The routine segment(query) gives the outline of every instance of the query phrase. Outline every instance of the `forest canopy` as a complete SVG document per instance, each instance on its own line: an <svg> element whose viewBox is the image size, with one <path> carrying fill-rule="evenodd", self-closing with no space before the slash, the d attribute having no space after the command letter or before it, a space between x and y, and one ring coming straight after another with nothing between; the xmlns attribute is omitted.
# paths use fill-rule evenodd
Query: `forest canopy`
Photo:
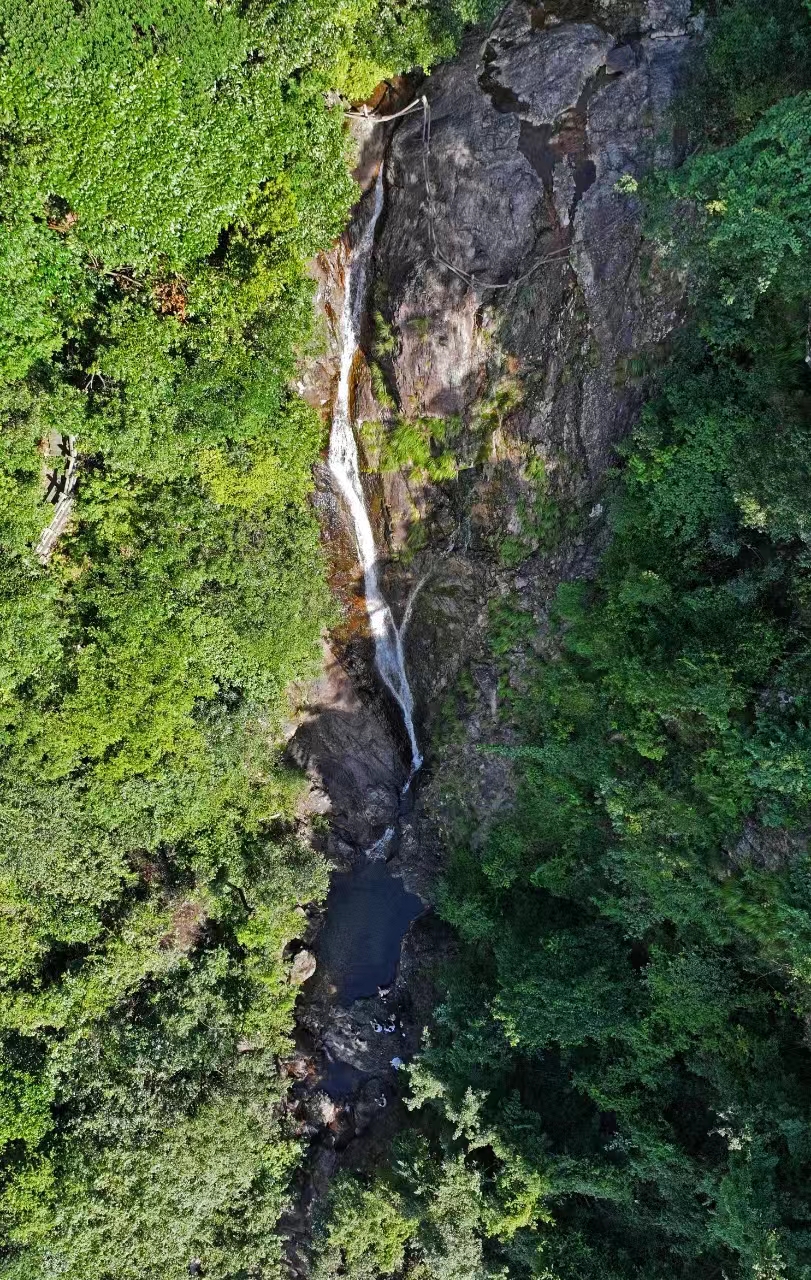
<svg viewBox="0 0 811 1280"><path fill-rule="evenodd" d="M0 874L0 1123L3 1274L18 1280L155 1280L179 1275L201 1254L209 1277L275 1273L280 1248L277 1225L299 1147L280 1125L278 1058L287 1047L294 995L282 955L301 928L301 906L325 893L326 869L294 836L291 819L299 782L281 763L278 744L290 683L314 670L321 631L331 612L308 495L322 424L289 390L299 354L310 338L312 303L306 261L341 231L353 199L343 104L366 95L382 77L447 56L476 7L461 5L180 0L0 0L0 810L4 849ZM46 469L63 485L66 456L75 457L78 479L70 519L48 558L36 550L54 509L43 501Z"/></svg>

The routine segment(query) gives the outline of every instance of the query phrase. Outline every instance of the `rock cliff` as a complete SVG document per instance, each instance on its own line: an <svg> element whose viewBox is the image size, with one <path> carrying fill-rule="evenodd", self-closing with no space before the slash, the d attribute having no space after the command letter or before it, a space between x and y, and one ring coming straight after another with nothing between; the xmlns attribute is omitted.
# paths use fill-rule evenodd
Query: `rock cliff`
<svg viewBox="0 0 811 1280"><path fill-rule="evenodd" d="M421 541L429 550L416 558L413 573L425 572L430 554L453 543L455 550L438 562L416 608L409 657L427 717L450 671L475 645L482 605L506 579L504 563L521 560L520 580L587 540L588 521L615 444L633 423L644 393L644 372L661 359L678 314L679 285L661 274L643 244L633 182L653 166L677 162L680 144L668 115L690 42L689 2L673 3L509 5L485 38L472 37L456 62L435 72L425 89L430 108L430 149L420 118L406 119L393 136L386 164L388 202L376 262L376 301L389 352L376 357L397 407L388 417L458 417L459 479L436 490L395 475L384 482L392 529L412 531L416 518L425 524Z"/></svg>
<svg viewBox="0 0 811 1280"><path fill-rule="evenodd" d="M326 848L341 866L363 861L363 851L399 819L389 866L428 902L449 832L475 834L510 797L510 776L504 762L477 749L508 734L499 719L498 681L487 643L493 603L516 592L535 623L526 643L542 647L546 609L558 582L590 571L604 539L600 490L606 468L640 410L649 371L667 355L667 338L679 320L680 284L661 269L643 240L635 182L654 166L679 163L680 140L669 113L694 40L689 0L557 0L535 5L512 0L488 32L471 35L456 60L416 87L428 105L388 127L363 125L359 172L368 177L384 162L386 201L375 250L363 354L355 373L354 406L367 466L367 504L377 518L386 593L399 617L411 602L406 654L427 762L407 814L399 795L407 770L398 717L375 682L351 540L325 474L319 478L319 499L336 589L346 608L346 623L332 638L327 667L289 750L314 780L313 809L332 812ZM383 1039L368 1032L391 1006L398 1023L398 1052L412 1052L432 1001L421 958L450 942L431 918L413 924L391 1002L330 1011L335 976L321 972L301 1018L308 1035L347 1065L379 1076ZM319 264L319 298L332 346L304 375L304 392L327 413L337 359L335 332L348 239Z"/></svg>
<svg viewBox="0 0 811 1280"><path fill-rule="evenodd" d="M376 246L364 367L357 369L355 400L367 454L369 500L378 517L380 543L388 549L386 589L401 608L420 582L406 645L422 722L429 736L444 692L462 666L478 652L491 599L513 589L545 596L550 582L582 569L599 534L599 487L615 446L634 422L644 395L647 372L667 355L667 337L678 320L680 289L659 268L643 241L633 182L655 166L679 162L681 144L669 114L694 35L689 0L558 0L533 6L517 0L504 9L488 33L471 35L457 59L420 85L429 107L388 127L361 126L360 176L367 179L384 156L387 203ZM322 480L320 501L338 590L356 623L338 635L341 673L333 669L292 752L328 790L344 844L378 838L396 812L398 724L374 689L351 541L342 528L341 508ZM346 245L320 265L320 302L332 348L305 379L306 392L327 413L336 364L335 334ZM421 465L391 465L385 441L415 422L423 435L439 431L451 478L434 483Z"/></svg>

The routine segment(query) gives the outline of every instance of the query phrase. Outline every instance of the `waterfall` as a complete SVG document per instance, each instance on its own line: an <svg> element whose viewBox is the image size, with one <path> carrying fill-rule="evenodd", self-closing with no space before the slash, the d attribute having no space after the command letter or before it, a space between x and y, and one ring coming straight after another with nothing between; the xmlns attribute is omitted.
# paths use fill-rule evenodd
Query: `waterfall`
<svg viewBox="0 0 811 1280"><path fill-rule="evenodd" d="M422 765L413 719L413 697L405 667L402 628L398 629L379 585L376 548L361 481L358 455L351 417L351 371L357 349L368 267L372 251L376 226L384 201L382 164L374 190L373 211L346 270L344 299L340 325L341 358L339 383L333 415L328 458L331 473L349 509L360 563L364 574L365 602L375 649L376 667L383 681L400 708L411 748L411 777Z"/></svg>

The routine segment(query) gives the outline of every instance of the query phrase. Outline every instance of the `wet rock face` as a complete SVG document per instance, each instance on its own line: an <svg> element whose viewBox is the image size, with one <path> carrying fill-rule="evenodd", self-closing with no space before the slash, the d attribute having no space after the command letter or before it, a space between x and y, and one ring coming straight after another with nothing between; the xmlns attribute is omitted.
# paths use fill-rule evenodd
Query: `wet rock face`
<svg viewBox="0 0 811 1280"><path fill-rule="evenodd" d="M487 381L494 337L533 373L531 435L551 447L571 451L593 483L638 406L638 391L616 386L619 362L662 340L675 324L678 292L665 281L641 282L639 204L614 188L623 175L637 176L676 157L668 114L688 46L689 0L652 0L648 5L556 6L594 15L595 20L563 22L552 6L510 5L485 41L472 40L457 63L436 71L427 84L431 113L431 154L424 152L421 120L406 120L394 134L388 164L388 211L378 253L379 292L398 345L391 372L403 412L438 415L469 412ZM519 290L489 290L459 278L446 263L488 284L504 284L532 271Z"/></svg>
<svg viewBox="0 0 811 1280"><path fill-rule="evenodd" d="M369 310L379 313L387 334L384 354L375 354L374 324L367 322L365 344L396 399L396 417L460 419L453 446L461 471L452 484L432 484L405 471L369 479L369 503L380 546L396 554L381 567L385 592L399 619L410 593L424 578L406 638L406 655L424 737L429 737L455 675L482 647L493 599L514 590L539 597L570 571L581 572L602 476L646 395L644 370L663 358L665 339L678 320L681 288L656 265L642 241L639 202L616 183L679 159L669 112L691 43L689 0L556 0L534 5L512 0L487 35L473 34L457 61L437 70L423 85L430 103L430 149L426 149L421 112L387 127L361 126L361 175L369 179L380 162L386 165L386 204L375 250ZM345 607L344 623L289 753L314 782L313 804L332 815L327 853L344 865L380 838L396 817L407 761L396 712L376 686L355 555L340 509L323 475L318 485L334 584ZM346 239L319 266L322 323L331 335L329 352L303 378L304 393L327 414L338 352L336 334L347 247L368 215L368 197ZM525 537L526 514L535 510L539 472L559 508L580 518L580 531L556 547ZM392 420L393 410L376 402L368 370L359 356L354 397L358 418ZM500 548L511 539L538 548L521 587L504 563ZM406 552L417 532L417 553Z"/></svg>
<svg viewBox="0 0 811 1280"><path fill-rule="evenodd" d="M416 605L407 643L410 670L429 733L445 689L482 641L493 599L517 589L525 598L539 581L559 582L564 561L583 568L580 548L593 540L588 518L616 444L633 426L647 390L645 373L666 357L666 339L679 320L681 285L663 270L642 240L640 204L629 181L680 158L669 110L686 65L692 36L688 0L554 0L544 5L512 0L486 36L472 35L456 62L438 69L423 86L430 105L430 149L419 112L395 126L386 161L387 203L375 255L375 303L389 335L378 363L403 418L458 416L462 426L453 446L462 469L452 485L433 485L402 474L383 478L392 550L396 552L417 522L424 530L417 559L393 564L386 578L391 596L402 599L427 566L431 575ZM573 515L580 532L525 539L527 513L536 510L539 474L560 509ZM499 550L510 537L539 550L528 569L529 588L518 587ZM391 411L370 406L362 414L391 418Z"/></svg>
<svg viewBox="0 0 811 1280"><path fill-rule="evenodd" d="M286 749L291 760L305 770L311 782L308 804L311 813L330 813L327 853L339 863L346 862L379 840L398 812L400 793L408 771L399 745L377 700L362 697L356 682L330 647L326 647L322 677L311 687L304 716Z"/></svg>
<svg viewBox="0 0 811 1280"><path fill-rule="evenodd" d="M608 32L590 23L572 23L535 31L528 9L517 9L509 16L507 32L499 38L498 34L485 46L479 82L496 105L534 126L551 126L567 111L574 108L590 81L604 65L614 40Z"/></svg>

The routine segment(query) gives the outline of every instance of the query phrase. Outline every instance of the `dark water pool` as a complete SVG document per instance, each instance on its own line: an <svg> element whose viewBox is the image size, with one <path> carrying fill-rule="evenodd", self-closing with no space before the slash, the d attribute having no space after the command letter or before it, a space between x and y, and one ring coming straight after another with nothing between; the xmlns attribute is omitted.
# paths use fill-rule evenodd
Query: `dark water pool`
<svg viewBox="0 0 811 1280"><path fill-rule="evenodd" d="M425 909L421 899L407 890L399 877L392 875L384 861L370 861L350 871L334 875L327 901L326 919L318 940L319 964L335 984L337 1002L345 1006L362 997L377 995L378 986L387 986L395 978L402 939L409 925Z"/></svg>
<svg viewBox="0 0 811 1280"><path fill-rule="evenodd" d="M325 1066L320 1078L320 1085L330 1097L336 1100L344 1100L352 1097L367 1077L366 1073L339 1059L328 1056L325 1061Z"/></svg>

